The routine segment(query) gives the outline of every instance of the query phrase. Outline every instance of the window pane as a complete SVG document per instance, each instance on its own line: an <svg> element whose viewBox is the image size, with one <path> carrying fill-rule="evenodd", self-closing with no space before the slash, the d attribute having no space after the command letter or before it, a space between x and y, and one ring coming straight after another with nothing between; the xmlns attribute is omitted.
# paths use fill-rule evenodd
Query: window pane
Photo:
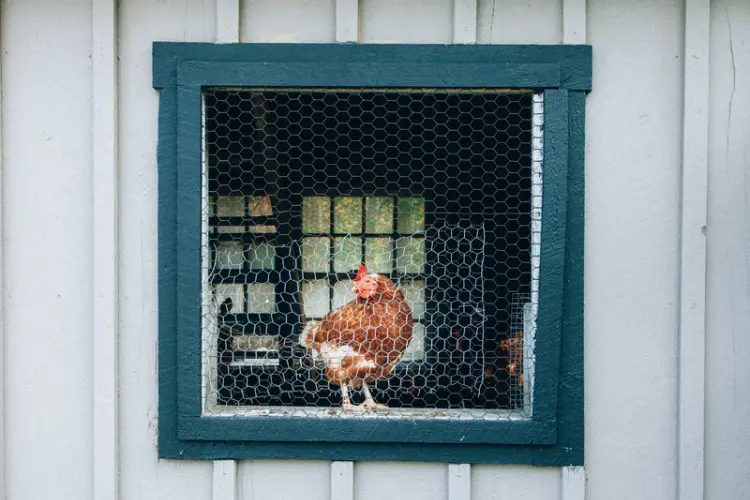
<svg viewBox="0 0 750 500"><path fill-rule="evenodd" d="M402 234L424 233L424 202L421 198L415 197L407 197L398 199L398 232Z"/></svg>
<svg viewBox="0 0 750 500"><path fill-rule="evenodd" d="M420 274L424 272L425 257L424 242L424 238L406 237L398 239L396 243L396 249L397 269L399 273L408 274Z"/></svg>
<svg viewBox="0 0 750 500"><path fill-rule="evenodd" d="M276 232L276 227L272 225L257 225L255 226L249 226L248 228L248 232L253 233L272 233Z"/></svg>
<svg viewBox="0 0 750 500"><path fill-rule="evenodd" d="M275 285L268 283L256 284L247 284L248 306L248 313L271 313L275 312Z"/></svg>
<svg viewBox="0 0 750 500"><path fill-rule="evenodd" d="M223 303L225 299L230 298L232 301L232 306L230 310L232 314L245 312L244 307L243 285L239 284L219 284L214 286L214 294L215 304L217 308Z"/></svg>
<svg viewBox="0 0 750 500"><path fill-rule="evenodd" d="M384 234L389 234L393 232L393 198L389 197L366 197L366 227L365 232L369 233Z"/></svg>
<svg viewBox="0 0 750 500"><path fill-rule="evenodd" d="M305 272L329 272L330 251L328 238L320 237L310 237L308 238L303 238L302 245L302 270Z"/></svg>
<svg viewBox="0 0 750 500"><path fill-rule="evenodd" d="M217 197L216 202L216 208L215 212L217 216L223 217L227 217L231 216L240 217L244 216L244 206L245 200L243 196L226 196L222 197Z"/></svg>
<svg viewBox="0 0 750 500"><path fill-rule="evenodd" d="M361 234L362 228L362 213L361 198L355 197L336 197L334 200L334 232L338 233Z"/></svg>
<svg viewBox="0 0 750 500"><path fill-rule="evenodd" d="M220 233L243 233L245 230L244 226L227 226L219 225L221 226L217 226L217 231Z"/></svg>
<svg viewBox="0 0 750 500"><path fill-rule="evenodd" d="M418 320L423 318L425 313L425 282L422 280L415 280L411 281L403 281L400 288L405 297L406 301L412 310L413 317Z"/></svg>
<svg viewBox="0 0 750 500"><path fill-rule="evenodd" d="M250 196L248 203L248 212L250 216L268 216L272 215L272 208L270 196Z"/></svg>
<svg viewBox="0 0 750 500"><path fill-rule="evenodd" d="M337 308L355 299L356 296L352 290L353 284L352 280L344 280L346 281L341 281L335 284L334 286L333 309Z"/></svg>
<svg viewBox="0 0 750 500"><path fill-rule="evenodd" d="M330 233L330 206L331 200L327 197L305 197L303 200L303 232L308 233Z"/></svg>
<svg viewBox="0 0 750 500"><path fill-rule="evenodd" d="M242 269L244 260L243 251L243 247L241 242L222 242L217 245L215 251L215 270L228 269Z"/></svg>
<svg viewBox="0 0 750 500"><path fill-rule="evenodd" d="M250 269L257 270L273 270L275 267L275 248L273 245L266 243L261 243L254 245L250 245L248 252L248 258Z"/></svg>
<svg viewBox="0 0 750 500"><path fill-rule="evenodd" d="M334 272L347 272L356 271L361 261L361 240L347 237L334 238Z"/></svg>
<svg viewBox="0 0 750 500"><path fill-rule="evenodd" d="M259 352L277 351L279 347L278 337L271 335L240 335L232 337L232 349L240 351Z"/></svg>
<svg viewBox="0 0 750 500"><path fill-rule="evenodd" d="M315 281L306 281L302 283L301 290L304 315L308 318L321 318L328 313L330 304L329 291L329 286L327 281L323 280L317 280Z"/></svg>
<svg viewBox="0 0 750 500"><path fill-rule="evenodd" d="M415 361L424 359L425 347L425 329L424 325L415 322L413 329L412 338L402 357L402 361Z"/></svg>
<svg viewBox="0 0 750 500"><path fill-rule="evenodd" d="M384 273L389 273L392 269L392 244L390 238L366 238L366 256L365 263L369 272Z"/></svg>

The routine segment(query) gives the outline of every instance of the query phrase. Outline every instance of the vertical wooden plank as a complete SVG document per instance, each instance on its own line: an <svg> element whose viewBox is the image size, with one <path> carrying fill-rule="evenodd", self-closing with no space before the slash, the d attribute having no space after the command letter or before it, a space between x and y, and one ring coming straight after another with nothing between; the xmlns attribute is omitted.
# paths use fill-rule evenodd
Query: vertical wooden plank
<svg viewBox="0 0 750 500"><path fill-rule="evenodd" d="M331 462L322 460L242 460L237 462L237 500L263 500L267 499L282 500L331 500Z"/></svg>
<svg viewBox="0 0 750 500"><path fill-rule="evenodd" d="M336 0L242 0L240 4L240 42L277 43L331 43L336 41Z"/></svg>
<svg viewBox="0 0 750 500"><path fill-rule="evenodd" d="M117 57L116 0L92 0L92 154L93 162L92 177L93 207L93 361L93 483L94 498L105 500L116 500L118 496L118 407L117 403L118 365L118 273L118 164L117 141Z"/></svg>
<svg viewBox="0 0 750 500"><path fill-rule="evenodd" d="M568 44L586 44L586 0L563 0L563 43Z"/></svg>
<svg viewBox="0 0 750 500"><path fill-rule="evenodd" d="M331 500L354 500L354 481L353 462L349 461L345 462L336 461L331 463Z"/></svg>
<svg viewBox="0 0 750 500"><path fill-rule="evenodd" d="M454 0L454 7L453 42L457 44L474 44L477 40L477 0Z"/></svg>
<svg viewBox="0 0 750 500"><path fill-rule="evenodd" d="M448 500L471 500L471 464L449 464L448 469Z"/></svg>
<svg viewBox="0 0 750 500"><path fill-rule="evenodd" d="M575 467L563 467L561 471L562 476L561 487L561 500L585 500L585 469L581 466L577 466Z"/></svg>
<svg viewBox="0 0 750 500"><path fill-rule="evenodd" d="M449 44L453 42L453 0L415 0L406 2L401 0L360 0L360 42L367 43L404 43Z"/></svg>
<svg viewBox="0 0 750 500"><path fill-rule="evenodd" d="M212 500L237 500L237 466L236 461L232 460L213 461L213 475Z"/></svg>
<svg viewBox="0 0 750 500"><path fill-rule="evenodd" d="M677 496L680 500L702 500L704 496L705 359L706 351L705 325L706 317L706 240L708 175L709 103L710 0L686 0L685 9L684 84L681 193L680 263L679 280L678 377Z"/></svg>
<svg viewBox="0 0 750 500"><path fill-rule="evenodd" d="M560 44L562 39L562 0L478 0L477 33L477 39L480 44Z"/></svg>
<svg viewBox="0 0 750 500"><path fill-rule="evenodd" d="M357 42L359 39L359 0L335 0L335 22L336 28L335 36L337 42Z"/></svg>
<svg viewBox="0 0 750 500"><path fill-rule="evenodd" d="M160 460L156 452L160 427L158 416L161 401L158 396L158 370L162 363L156 345L158 337L158 298L163 290L159 288L158 271L160 267L157 235L160 231L158 213L165 208L158 203L159 184L164 181L157 170L159 114L160 98L174 104L175 92L157 92L152 90L152 44L155 39L191 42L212 42L216 40L216 0L128 0L118 2L119 88L119 152L122 168L119 173L120 195L120 225L119 244L120 262L119 285L121 300L119 304L120 328L120 441L120 493L122 498L204 500L211 498L213 470L210 461Z"/></svg>
<svg viewBox="0 0 750 500"><path fill-rule="evenodd" d="M240 0L216 0L216 41L219 43L235 43L239 41L240 23Z"/></svg>

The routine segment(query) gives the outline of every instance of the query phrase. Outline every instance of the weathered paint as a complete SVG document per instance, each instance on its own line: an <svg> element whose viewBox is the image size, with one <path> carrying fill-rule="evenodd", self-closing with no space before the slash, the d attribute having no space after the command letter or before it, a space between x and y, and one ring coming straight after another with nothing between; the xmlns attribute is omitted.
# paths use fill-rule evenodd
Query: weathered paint
<svg viewBox="0 0 750 500"><path fill-rule="evenodd" d="M588 499L676 498L676 277L681 144L682 76L683 2L588 0L586 41L594 46L594 93L589 98L586 159L586 412ZM91 277L90 259L77 258L90 245L91 229L74 217L90 206L90 172L86 173L90 145L80 144L90 135L91 80L86 65L90 44L90 2L68 3L2 2L3 242L6 343L5 489L9 498L89 498L91 477L90 358L83 351L91 346L90 295L81 289ZM120 130L120 363L119 490L121 499L175 498L201 500L212 497L212 466L207 463L156 460L156 440L156 144L157 92L151 89L151 42L158 39L202 41L216 40L216 3L209 0L121 0L118 9ZM746 431L750 410L750 350L745 332L750 330L750 304L747 293L748 197L746 146L750 111L748 42L750 8L744 0L711 1L708 221L707 238L705 499L747 498L750 436ZM522 2L479 0L478 42L512 43L561 43L562 1L528 0ZM235 498L331 498L331 468L328 462L240 461ZM357 462L355 498L364 498L386 485L390 498L448 498L448 465ZM472 497L477 500L514 498L559 500L562 486L560 468L473 465L471 469ZM255 41L269 41L274 34L292 34L295 42L320 41L315 32L335 34L332 16L311 16L311 1L284 2L283 8L256 11ZM421 16L418 23L389 23L378 27L381 38L450 43L453 22L450 8L422 0L408 3ZM33 337L46 339L30 356ZM35 321L41 311L50 323Z"/></svg>

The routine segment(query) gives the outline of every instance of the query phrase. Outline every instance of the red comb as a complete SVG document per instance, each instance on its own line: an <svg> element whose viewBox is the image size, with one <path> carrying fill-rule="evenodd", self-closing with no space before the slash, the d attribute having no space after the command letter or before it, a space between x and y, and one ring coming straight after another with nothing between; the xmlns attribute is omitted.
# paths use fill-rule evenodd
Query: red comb
<svg viewBox="0 0 750 500"><path fill-rule="evenodd" d="M354 280L354 281L358 281L362 279L367 272L367 267L360 263L359 267L358 272Z"/></svg>

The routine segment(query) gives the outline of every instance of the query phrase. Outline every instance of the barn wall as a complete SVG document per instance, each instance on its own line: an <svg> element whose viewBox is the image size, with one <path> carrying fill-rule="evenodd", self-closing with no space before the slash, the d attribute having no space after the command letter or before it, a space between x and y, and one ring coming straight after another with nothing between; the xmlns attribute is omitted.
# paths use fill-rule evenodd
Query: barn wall
<svg viewBox="0 0 750 500"><path fill-rule="evenodd" d="M156 143L158 95L151 87L151 43L155 40L190 41L239 40L249 42L333 42L352 32L363 43L446 43L467 38L483 43L562 43L576 21L594 48L594 89L587 101L585 320L587 499L678 498L678 423L685 400L678 398L681 230L683 144L685 0L607 0L421 0L408 2L367 0L119 0L117 16L117 112L119 168L118 317L118 420L114 425L118 460L112 486L121 499L248 500L267 499L475 499L581 500L575 470L521 466L473 466L469 469L441 464L371 462L345 463L283 461L185 462L157 459ZM94 437L96 406L107 400L95 388L91 367L97 330L93 305L94 206L92 115L92 87L98 84L92 72L92 1L55 2L7 0L0 4L2 63L2 226L4 439L1 444L4 478L1 491L9 499L69 498L115 500L95 495L91 473L104 455ZM750 8L744 0L714 0L711 5L706 295L705 498L742 499L750 492L750 442L746 423L750 417L750 282L749 163L750 153ZM339 15L358 2L359 22ZM682 491L679 499L700 499L695 490Z"/></svg>

